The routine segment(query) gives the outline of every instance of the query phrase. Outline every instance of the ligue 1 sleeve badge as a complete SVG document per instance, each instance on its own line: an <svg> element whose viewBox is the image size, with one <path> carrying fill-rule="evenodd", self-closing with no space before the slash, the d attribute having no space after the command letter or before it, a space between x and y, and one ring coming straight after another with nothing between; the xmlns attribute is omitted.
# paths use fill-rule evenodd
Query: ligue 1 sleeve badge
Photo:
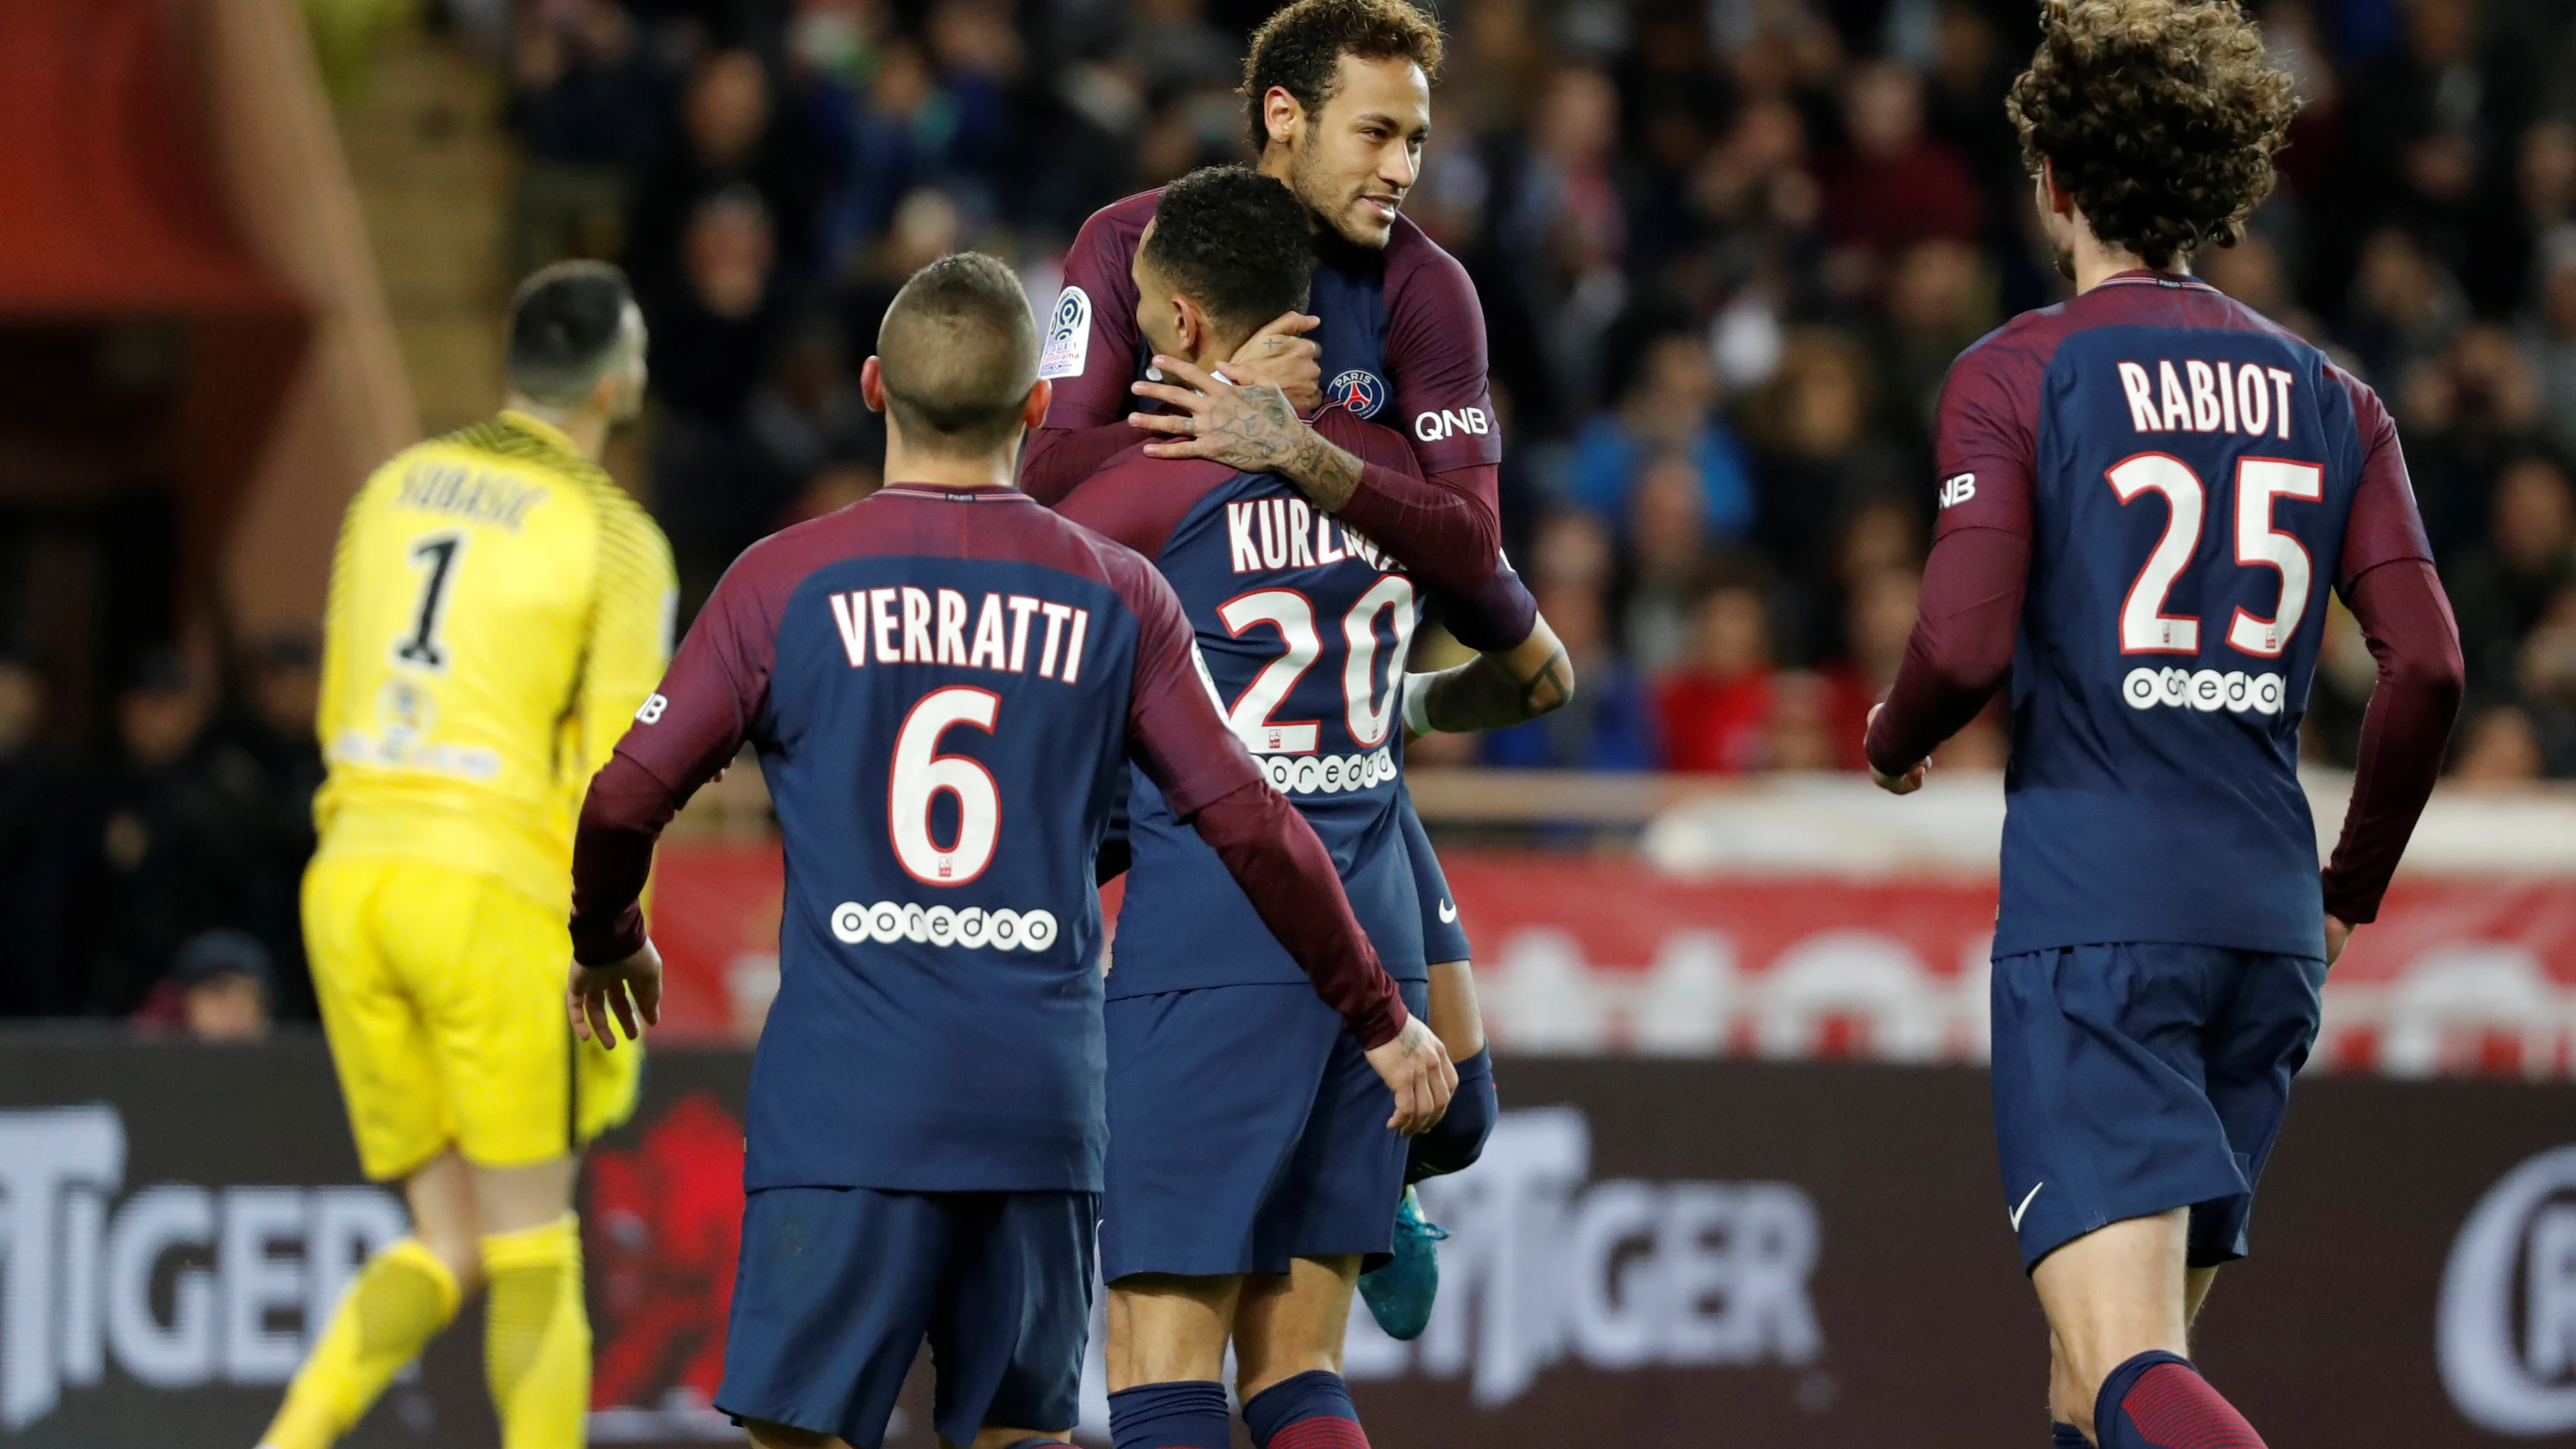
<svg viewBox="0 0 2576 1449"><path fill-rule="evenodd" d="M1382 407L1387 395L1386 383L1376 375L1364 369L1352 369L1335 376L1325 394L1326 403L1340 406L1355 417L1367 419Z"/></svg>
<svg viewBox="0 0 2576 1449"><path fill-rule="evenodd" d="M1050 319L1038 371L1039 378L1054 379L1081 375L1086 365L1093 302L1081 286L1069 285L1062 290Z"/></svg>

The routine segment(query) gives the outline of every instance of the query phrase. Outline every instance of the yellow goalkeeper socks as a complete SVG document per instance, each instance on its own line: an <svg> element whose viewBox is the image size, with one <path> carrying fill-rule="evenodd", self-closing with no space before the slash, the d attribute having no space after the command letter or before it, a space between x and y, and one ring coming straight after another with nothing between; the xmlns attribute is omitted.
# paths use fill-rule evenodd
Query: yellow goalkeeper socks
<svg viewBox="0 0 2576 1449"><path fill-rule="evenodd" d="M583 1294L582 1260L577 1217L569 1213L551 1225L484 1237L480 1242L488 1286L485 1341L487 1381L501 1425L503 1449L578 1449L582 1445L590 1390L591 1336Z"/></svg>
<svg viewBox="0 0 2576 1449"><path fill-rule="evenodd" d="M459 1284L444 1262L417 1240L405 1237L376 1254L362 1267L289 1389L284 1403L262 1442L274 1449L324 1449L358 1422L390 1381L457 1314L461 1296Z"/></svg>

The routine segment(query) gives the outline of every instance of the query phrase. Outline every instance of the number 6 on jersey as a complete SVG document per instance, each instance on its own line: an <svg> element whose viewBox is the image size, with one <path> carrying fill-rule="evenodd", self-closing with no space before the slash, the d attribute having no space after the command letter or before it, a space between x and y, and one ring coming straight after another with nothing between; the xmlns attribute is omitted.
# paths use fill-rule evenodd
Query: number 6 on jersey
<svg viewBox="0 0 2576 1449"><path fill-rule="evenodd" d="M1001 806L995 777L981 764L966 756L937 754L942 735L952 727L969 726L991 733L998 717L999 695L966 685L934 689L914 706L897 735L889 783L888 820L891 840L901 866L917 881L936 886L958 886L977 879L990 863L998 842ZM934 840L931 813L939 794L954 797L958 818L955 839L944 847Z"/></svg>

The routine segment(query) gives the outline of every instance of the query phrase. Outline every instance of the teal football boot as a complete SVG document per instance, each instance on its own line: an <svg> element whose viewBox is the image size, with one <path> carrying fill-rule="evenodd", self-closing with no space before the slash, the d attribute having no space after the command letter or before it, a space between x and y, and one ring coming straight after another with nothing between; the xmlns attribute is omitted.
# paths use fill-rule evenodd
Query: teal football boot
<svg viewBox="0 0 2576 1449"><path fill-rule="evenodd" d="M1424 1219L1414 1187L1406 1187L1394 1224L1391 1261L1359 1278L1358 1288L1375 1321L1390 1337L1404 1342L1418 1338L1427 1328L1440 1283L1436 1243L1451 1236L1447 1230Z"/></svg>

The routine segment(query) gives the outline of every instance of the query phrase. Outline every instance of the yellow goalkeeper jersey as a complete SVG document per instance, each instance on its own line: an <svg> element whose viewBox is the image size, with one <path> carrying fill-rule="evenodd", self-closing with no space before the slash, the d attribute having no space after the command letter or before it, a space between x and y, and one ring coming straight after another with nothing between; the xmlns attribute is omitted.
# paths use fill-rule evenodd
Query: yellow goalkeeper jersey
<svg viewBox="0 0 2576 1449"><path fill-rule="evenodd" d="M378 469L349 505L338 540L330 585L318 729L330 772L315 805L321 855L409 858L493 876L553 909L568 909L572 832L584 791L667 666L676 583L669 547L655 523L602 469L580 458L559 429L507 410L494 419L405 450Z"/></svg>

